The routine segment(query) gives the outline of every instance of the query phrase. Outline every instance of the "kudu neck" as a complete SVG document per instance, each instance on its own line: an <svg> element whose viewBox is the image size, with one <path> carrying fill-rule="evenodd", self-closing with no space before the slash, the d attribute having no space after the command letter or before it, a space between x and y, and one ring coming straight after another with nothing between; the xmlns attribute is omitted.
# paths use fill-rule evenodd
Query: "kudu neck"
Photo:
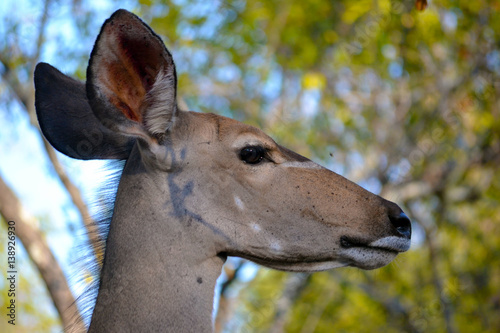
<svg viewBox="0 0 500 333"><path fill-rule="evenodd" d="M167 173L146 173L139 163L135 165L129 161L124 170L117 194L113 218L110 225L105 258L102 270L100 287L89 332L157 332L211 332L214 288L224 261L218 257L210 240L210 235L201 224L188 214L180 214L173 204L182 205L177 193L172 193L177 187L182 189L182 179L174 179Z"/></svg>

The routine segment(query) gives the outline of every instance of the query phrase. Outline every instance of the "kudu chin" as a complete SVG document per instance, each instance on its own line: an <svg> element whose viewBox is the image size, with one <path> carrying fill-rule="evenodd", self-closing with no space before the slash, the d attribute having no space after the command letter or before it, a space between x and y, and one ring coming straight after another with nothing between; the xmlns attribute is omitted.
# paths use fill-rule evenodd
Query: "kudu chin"
<svg viewBox="0 0 500 333"><path fill-rule="evenodd" d="M180 110L176 103L177 78L173 58L159 37L136 16L124 10L118 10L104 23L91 54L86 85L66 76L48 64L40 63L35 70L36 109L41 129L49 142L62 153L77 159L126 159L119 185L108 233L99 290L89 330L93 332L130 331L211 332L212 328L212 309L215 283L227 256L239 256L273 268L292 271L316 271L345 266L373 269L387 264L410 247L411 222L397 205L367 191L346 179L281 146L260 130L225 117Z"/></svg>

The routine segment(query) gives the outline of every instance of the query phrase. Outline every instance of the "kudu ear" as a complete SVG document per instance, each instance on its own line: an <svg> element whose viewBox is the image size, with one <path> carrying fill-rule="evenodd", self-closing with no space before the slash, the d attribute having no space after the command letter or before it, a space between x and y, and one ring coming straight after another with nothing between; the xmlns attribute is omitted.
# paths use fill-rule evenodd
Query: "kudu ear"
<svg viewBox="0 0 500 333"><path fill-rule="evenodd" d="M35 91L35 104L37 116L42 132L48 141L59 151L68 156L79 159L127 159L135 139L114 132L103 126L93 113L89 104L86 94L85 84L68 77L47 63L39 63L36 67L34 75Z"/></svg>
<svg viewBox="0 0 500 333"><path fill-rule="evenodd" d="M176 98L176 77L175 66L171 55L160 38L140 19L135 15L125 10L117 10L103 25L92 52L87 73L87 93L93 112L102 123L113 131L134 137L139 137L150 143L155 143L163 137L170 127L177 111Z"/></svg>

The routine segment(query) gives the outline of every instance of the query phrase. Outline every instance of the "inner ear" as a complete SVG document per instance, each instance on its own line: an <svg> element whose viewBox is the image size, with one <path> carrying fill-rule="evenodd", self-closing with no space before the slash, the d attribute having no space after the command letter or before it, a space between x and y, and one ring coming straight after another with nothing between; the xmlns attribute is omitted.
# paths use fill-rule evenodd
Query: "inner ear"
<svg viewBox="0 0 500 333"><path fill-rule="evenodd" d="M172 57L159 37L143 22L136 15L124 10L117 10L104 24L98 37L92 52L87 73L87 94L93 111L103 124L113 129L137 136L145 130L147 135L154 135L164 133L169 127L176 110L176 78L175 67Z"/></svg>

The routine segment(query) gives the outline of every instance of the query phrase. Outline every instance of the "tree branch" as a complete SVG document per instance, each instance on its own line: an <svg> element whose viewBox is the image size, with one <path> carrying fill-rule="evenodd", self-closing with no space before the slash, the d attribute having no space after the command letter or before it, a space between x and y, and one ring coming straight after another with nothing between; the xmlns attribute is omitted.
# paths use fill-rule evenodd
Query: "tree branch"
<svg viewBox="0 0 500 333"><path fill-rule="evenodd" d="M439 248L435 240L437 229L435 223L431 222L432 220L431 216L423 216L409 206L408 209L410 214L420 221L420 225L424 228L429 252L429 262L431 270L432 280L435 290L442 307L442 312L446 327L446 332L451 333L457 332L453 319L453 312L452 305L445 293L439 267L440 267Z"/></svg>
<svg viewBox="0 0 500 333"><path fill-rule="evenodd" d="M62 323L65 328L71 327L83 332L85 328L73 296L70 290L63 272L51 251L43 236L35 226L34 228L35 219L27 214L23 208L19 200L11 189L7 185L0 175L0 213L4 218L6 222L11 221L15 221L15 231L18 238L23 244L27 251L29 256L39 270L41 276L44 281L51 296L53 302L61 318Z"/></svg>
<svg viewBox="0 0 500 333"><path fill-rule="evenodd" d="M78 210L88 233L89 241L99 262L103 255L102 250L99 245L101 242L94 221L89 213L88 208L86 204L81 196L80 191L73 183L68 176L58 159L54 149L45 139L41 133L36 116L34 104L33 72L39 57L43 43L45 27L48 19L48 8L51 0L46 0L44 6L43 14L40 20L40 24L36 47L34 55L28 62L30 65L30 80L25 86L18 80L14 69L9 63L9 58L5 53L0 53L0 62L5 69L2 73L2 77L22 105L29 116L30 122L33 127L37 128L44 143L44 147L56 173L69 194L73 203Z"/></svg>
<svg viewBox="0 0 500 333"><path fill-rule="evenodd" d="M276 306L276 310L273 322L273 325L269 331L269 332L274 333L279 333L283 332L286 323L287 315L289 311L292 307L295 302L300 295L302 291L307 285L309 281L310 273L292 273L289 277L285 283L285 287L282 295L277 302Z"/></svg>

